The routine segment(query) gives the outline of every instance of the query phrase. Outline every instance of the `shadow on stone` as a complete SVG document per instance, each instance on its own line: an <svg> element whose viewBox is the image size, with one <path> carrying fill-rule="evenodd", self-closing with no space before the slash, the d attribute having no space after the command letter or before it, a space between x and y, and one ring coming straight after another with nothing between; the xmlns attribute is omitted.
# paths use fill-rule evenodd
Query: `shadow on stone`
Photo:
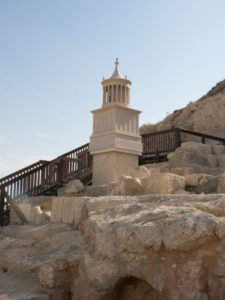
<svg viewBox="0 0 225 300"><path fill-rule="evenodd" d="M153 289L146 281L139 279L135 277L126 277L121 279L115 284L115 285L112 291L111 291L106 295L102 298L105 300L161 300L163 299L159 292Z"/></svg>

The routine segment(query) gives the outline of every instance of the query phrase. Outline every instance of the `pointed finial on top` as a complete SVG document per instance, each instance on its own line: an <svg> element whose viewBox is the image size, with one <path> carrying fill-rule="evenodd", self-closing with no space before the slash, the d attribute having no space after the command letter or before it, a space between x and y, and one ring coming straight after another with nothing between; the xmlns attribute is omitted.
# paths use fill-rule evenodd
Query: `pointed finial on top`
<svg viewBox="0 0 225 300"><path fill-rule="evenodd" d="M116 66L114 71L111 77L112 78L122 78L122 76L119 71L118 67L119 61L117 57L115 63Z"/></svg>

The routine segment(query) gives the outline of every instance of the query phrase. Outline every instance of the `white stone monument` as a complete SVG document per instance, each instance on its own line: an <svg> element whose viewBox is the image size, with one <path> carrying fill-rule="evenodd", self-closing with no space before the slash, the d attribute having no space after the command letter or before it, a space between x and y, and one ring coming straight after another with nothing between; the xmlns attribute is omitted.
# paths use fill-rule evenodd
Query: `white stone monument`
<svg viewBox="0 0 225 300"><path fill-rule="evenodd" d="M123 78L118 69L118 59L115 60L116 67L110 79L103 79L102 83L103 89L103 104L101 108L93 111L93 133L90 139L90 152L93 156L93 184L96 185L106 184L112 181L117 181L120 176L127 173L129 168L136 167L138 166L138 157L142 152L142 144L139 132L139 117L140 111L130 108L130 90L131 82L127 78Z"/></svg>

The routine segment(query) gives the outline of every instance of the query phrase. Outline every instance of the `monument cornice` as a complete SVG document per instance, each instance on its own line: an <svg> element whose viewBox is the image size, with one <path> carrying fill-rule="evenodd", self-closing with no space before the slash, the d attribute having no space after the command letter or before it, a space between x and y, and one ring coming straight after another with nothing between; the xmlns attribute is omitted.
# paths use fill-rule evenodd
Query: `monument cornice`
<svg viewBox="0 0 225 300"><path fill-rule="evenodd" d="M134 109L129 106L121 104L115 103L108 103L104 105L101 108L97 109L91 111L91 113L101 112L107 110L115 109L119 108L120 109L127 110L138 113L141 113L142 111Z"/></svg>
<svg viewBox="0 0 225 300"><path fill-rule="evenodd" d="M120 83L125 85L129 84L127 85L131 85L133 83L129 80L124 78L108 78L110 79L105 79L100 83L104 86L110 84L116 84Z"/></svg>

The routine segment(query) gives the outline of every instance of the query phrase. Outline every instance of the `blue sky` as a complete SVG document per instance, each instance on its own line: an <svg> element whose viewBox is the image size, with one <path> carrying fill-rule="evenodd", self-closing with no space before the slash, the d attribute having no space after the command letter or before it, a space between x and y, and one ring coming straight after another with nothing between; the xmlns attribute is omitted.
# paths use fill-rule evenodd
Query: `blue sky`
<svg viewBox="0 0 225 300"><path fill-rule="evenodd" d="M92 130L92 117L90 110L101 107L102 93L101 83L102 77L109 77L113 71L115 58L118 57L120 62L120 72L132 81L131 96L131 106L142 111L141 124L147 122L153 123L161 120L169 113L186 105L191 101L197 100L219 81L225 79L225 31L225 0L191 0L187 1L175 0L116 0L112 1L94 0L75 1L67 0L0 0L0 162L0 177L25 166L40 159L51 159L89 141Z"/></svg>

